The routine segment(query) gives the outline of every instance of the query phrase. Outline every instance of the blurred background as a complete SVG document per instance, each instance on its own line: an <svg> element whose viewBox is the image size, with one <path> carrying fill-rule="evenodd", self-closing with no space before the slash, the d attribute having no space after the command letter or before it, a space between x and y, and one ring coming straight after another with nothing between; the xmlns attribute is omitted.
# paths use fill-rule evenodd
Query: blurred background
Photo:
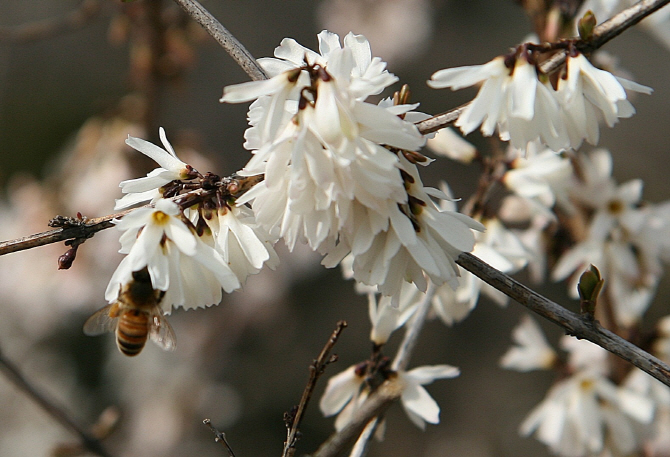
<svg viewBox="0 0 670 457"><path fill-rule="evenodd" d="M221 456L227 453L201 421L206 418L225 433L237 456L280 455L285 433L282 415L298 402L309 374L308 368L341 318L349 323L335 349L341 360L327 369L304 420L297 454L311 453L331 433L333 420L323 418L316 405L328 377L369 356L367 303L337 271L320 268L318 256L300 247L290 255L280 244L281 267L250 278L243 289L225 297L221 305L204 310L176 311L169 318L179 340L176 352L166 354L150 342L139 357L130 359L117 352L112 335L88 338L80 330L86 318L104 305L104 288L121 258L117 234L108 229L84 243L71 270L57 271L56 259L68 249L61 243L0 257L0 351L40 390L87 428L98 421L103 411L120 413L119 421L104 443L113 456ZM230 57L174 4L166 0L108 1L45 0L0 2L0 238L6 240L47 230L46 222L57 214L95 217L111 213L121 180L142 176L155 166L123 144L128 134L157 142L158 126L164 127L180 158L201 170L228 176L245 164L250 155L242 147L247 105L220 105L223 86L249 80ZM257 57L270 56L283 37L291 37L307 47L316 48L316 33L326 28L343 36L351 30L370 39L373 54L387 61L389 70L410 86L421 111L436 114L468 101L475 92L432 91L424 84L433 72L442 68L483 63L507 51L531 32L530 22L514 0L428 0L211 0L201 2ZM554 376L550 373L521 374L498 369L498 360L511 343L510 333L525 310L515 302L502 309L483 298L469 318L449 329L437 320L428 323L410 367L428 364L449 364L461 367L461 377L437 382L427 388L441 407L441 423L422 432L411 424L397 404L388 414L386 440L373 446L369 456L548 456L541 443L518 436L518 424L543 397ZM613 151L617 181L644 178L646 201L659 202L668 199L667 108L670 99L668 50L643 31L632 29L605 47L638 82L653 87L656 93L633 100L639 114L603 131L600 145ZM38 407L28 396L0 375L0 456L65 455L77 438ZM457 197L466 198L476 185L477 169L439 158L423 175L429 186L446 179ZM574 309L561 284L541 286L540 292ZM668 285L662 286L650 316L667 314ZM484 150L488 143L474 133L468 139ZM542 322L553 343L562 333Z"/></svg>

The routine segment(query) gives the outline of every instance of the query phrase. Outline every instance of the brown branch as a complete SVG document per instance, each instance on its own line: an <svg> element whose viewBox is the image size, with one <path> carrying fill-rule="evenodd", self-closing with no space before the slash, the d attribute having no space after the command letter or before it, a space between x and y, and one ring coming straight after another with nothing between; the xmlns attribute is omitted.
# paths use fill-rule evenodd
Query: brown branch
<svg viewBox="0 0 670 457"><path fill-rule="evenodd" d="M563 307L533 291L517 281L492 267L470 253L461 253L457 259L456 263L495 288L529 309L565 329L567 334L590 341L629 362L670 387L670 367L662 361L603 327L596 321L569 311Z"/></svg>
<svg viewBox="0 0 670 457"><path fill-rule="evenodd" d="M83 238L87 238L102 230L113 226L112 219L121 217L133 210L128 210L122 212L102 217L91 219L81 225L64 228L59 228L23 237L17 239L0 242L0 256L11 253L72 239Z"/></svg>
<svg viewBox="0 0 670 457"><path fill-rule="evenodd" d="M58 422L66 428L78 435L84 447L93 453L103 457L111 457L111 455L107 452L98 439L86 431L67 414L64 409L58 406L37 390L20 372L17 367L0 352L0 369L9 381L13 383L18 389L24 392Z"/></svg>
<svg viewBox="0 0 670 457"><path fill-rule="evenodd" d="M296 410L295 414L290 415L287 425L288 429L287 434L287 438L284 445L282 457L290 457L294 455L296 450L295 446L299 436L299 427L304 414L317 382L319 378L323 373L327 365L337 360L337 358L334 354L331 358L330 354L341 333L347 326L346 321L339 321L336 328L323 348L317 358L310 366L310 378L304 390L299 404Z"/></svg>
<svg viewBox="0 0 670 457"><path fill-rule="evenodd" d="M79 224L70 224L60 228L11 240L0 242L0 256L7 254L63 241L81 238L85 239L100 231L114 226L112 219L120 218L137 208L134 208L117 213L101 217L86 220ZM241 177L234 174L221 180L231 197L238 197L263 180L263 175ZM210 190L199 189L178 195L169 199L181 205L197 204L197 200L212 194ZM62 220L73 219L60 216L58 218ZM146 205L142 207L148 207L153 205Z"/></svg>
<svg viewBox="0 0 670 457"><path fill-rule="evenodd" d="M25 43L49 38L58 34L81 29L97 17L101 9L99 0L84 0L78 8L60 17L42 20L11 27L0 27L0 41L20 43Z"/></svg>
<svg viewBox="0 0 670 457"><path fill-rule="evenodd" d="M435 132L446 127L457 120L463 111L471 102L462 105L449 111L436 115L422 121L417 122L416 125L420 133L427 134Z"/></svg>
<svg viewBox="0 0 670 457"><path fill-rule="evenodd" d="M180 6L214 38L224 49L253 80L259 80L268 79L267 75L263 69L247 49L208 11L199 3L195 0L173 0Z"/></svg>

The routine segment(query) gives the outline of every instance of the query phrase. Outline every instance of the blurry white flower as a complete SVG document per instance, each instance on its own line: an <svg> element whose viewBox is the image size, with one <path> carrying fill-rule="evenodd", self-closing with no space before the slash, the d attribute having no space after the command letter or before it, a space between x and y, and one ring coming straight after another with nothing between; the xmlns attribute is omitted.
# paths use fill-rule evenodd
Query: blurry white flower
<svg viewBox="0 0 670 457"><path fill-rule="evenodd" d="M174 180L193 178L193 168L178 159L174 150L167 139L164 129L160 127L159 134L165 150L143 139L129 136L126 142L129 146L146 155L158 163L160 167L149 173L146 177L122 181L120 187L125 195L120 199L116 200L115 210L126 208L136 204L151 201L152 203L161 198L160 187Z"/></svg>
<svg viewBox="0 0 670 457"><path fill-rule="evenodd" d="M166 291L162 304L164 311L169 313L173 305L188 308L217 304L221 298L221 288L228 292L240 287L240 282L218 253L193 232L180 218L180 210L176 204L168 200L161 199L156 202L155 208L140 208L128 214L116 224L119 229L126 232L121 236L122 248L120 252L128 254L120 263L109 282L105 295L106 299L111 302L117 298L121 286L130 281L133 273L147 266L154 289Z"/></svg>
<svg viewBox="0 0 670 457"><path fill-rule="evenodd" d="M402 371L398 373L399 380L404 383L401 399L401 403L406 413L412 422L420 428L425 430L425 423L438 424L440 408L434 400L422 386L430 384L437 379L453 378L459 375L461 371L457 368L449 365L420 366L407 372Z"/></svg>
<svg viewBox="0 0 670 457"><path fill-rule="evenodd" d="M364 386L366 365L364 364L355 365L350 367L344 371L330 378L319 404L321 410L325 417L328 417L340 413L335 423L335 427L338 431L345 427L351 419L356 410L367 397L369 393L366 386Z"/></svg>
<svg viewBox="0 0 670 457"><path fill-rule="evenodd" d="M510 168L503 177L503 182L510 190L523 197L537 202L549 211L555 204L560 203L565 207L569 205L567 195L573 171L569 158L547 149L531 156L525 157L515 157L510 164Z"/></svg>
<svg viewBox="0 0 670 457"><path fill-rule="evenodd" d="M418 291L414 285L404 281L400 295L399 304L393 304L391 296L383 296L377 297L375 293L368 293L368 305L369 315L372 325L370 337L371 341L379 346L386 343L392 332L404 325L416 310L419 303L415 298Z"/></svg>
<svg viewBox="0 0 670 457"><path fill-rule="evenodd" d="M476 148L470 143L465 140L451 128L447 127L438 131L433 138L427 141L427 147L436 153L457 161L467 164L471 163L476 156L477 152Z"/></svg>
<svg viewBox="0 0 670 457"><path fill-rule="evenodd" d="M524 315L519 325L516 326L513 331L513 339L516 345L512 347L505 353L501 359L500 364L503 368L519 371L529 371L539 369L548 369L552 367L557 357L556 353L547 342L541 329L534 319L527 315Z"/></svg>
<svg viewBox="0 0 670 457"><path fill-rule="evenodd" d="M461 374L458 368L447 365L437 365L419 367L407 372L401 371L397 373L397 379L390 381L399 383L402 390L401 403L410 420L423 430L426 422L433 424L439 423L439 406L422 386L429 384L438 379L452 378ZM325 417L339 413L344 419L337 418L336 425L337 430L344 428L362 402L369 394L368 388L364 383L364 364L351 367L330 379L320 402L320 407Z"/></svg>
<svg viewBox="0 0 670 457"><path fill-rule="evenodd" d="M639 448L641 439L637 434L640 424L649 424L653 418L654 404L648 397L617 387L605 377L589 371L579 371L574 375L559 382L550 390L545 398L529 415L521 425L520 433L524 435L535 434L538 440L549 446L552 452L562 456L577 456L597 454L607 450L615 455L627 455Z"/></svg>
<svg viewBox="0 0 670 457"><path fill-rule="evenodd" d="M647 308L653 296L662 272L661 262L670 230L670 221L666 220L664 207L639 207L642 190L642 180L633 180L618 186L611 176L611 156L606 150L597 150L588 155L579 155L576 165L580 179L573 182L570 194L573 200L593 213L585 239L576 244L559 258L552 274L553 280L561 280L570 276L569 291L572 296L578 298L576 287L580 273L591 264L597 265L606 281L606 291L613 305L617 324L628 326L638 321Z"/></svg>

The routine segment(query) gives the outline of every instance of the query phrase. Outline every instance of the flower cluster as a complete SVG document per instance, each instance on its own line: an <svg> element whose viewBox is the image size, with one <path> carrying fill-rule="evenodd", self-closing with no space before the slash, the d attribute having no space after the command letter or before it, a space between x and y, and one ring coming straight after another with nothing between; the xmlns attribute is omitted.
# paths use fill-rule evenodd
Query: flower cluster
<svg viewBox="0 0 670 457"><path fill-rule="evenodd" d="M249 111L250 127L247 131L245 146L255 154L241 173L248 176L264 174L265 179L238 200L251 205L257 220L270 234L283 238L290 250L299 242L307 242L311 248L325 254L324 265L333 268L350 252L353 257L353 275L356 280L377 287L385 295L397 295L405 279L425 291L427 276L437 284L450 283L455 286L458 273L454 260L460 252L471 250L475 242L470 228L481 229L480 225L462 215L441 211L433 204L421 182L415 163L423 158L415 152L425 141L414 125L406 120L415 105L382 103L378 105L367 103L365 99L380 92L397 80L378 58L372 58L368 41L360 35L347 34L342 47L337 35L324 31L319 34L319 54L289 39L284 40L275 52L276 59L259 60L273 78L224 88L223 102L237 103L254 100Z"/></svg>
<svg viewBox="0 0 670 457"><path fill-rule="evenodd" d="M570 282L570 293L576 297L576 283L581 272L591 264L596 265L608 282L607 297L611 301L617 325L628 327L637 323L650 303L663 270L662 263L669 260L667 234L670 229L670 214L667 204L655 205L643 205L641 201L642 191L642 181L637 179L618 185L611 176L612 166L611 156L607 150L595 150L591 154L578 156L576 163L579 176L573 179L570 194L571 200L577 205L592 214L586 235L561 256L552 274L555 280L565 279L574 272Z"/></svg>
<svg viewBox="0 0 670 457"><path fill-rule="evenodd" d="M222 289L228 293L239 288L248 275L258 273L265 263L274 269L278 262L271 238L255 222L252 213L245 207L236 205L234 195L239 188L239 182L226 182L210 174L204 176L192 167L179 160L161 127L160 136L165 149L138 138L128 137L127 144L155 160L161 167L150 172L147 177L122 182L121 186L125 196L117 202L117 209L148 201L154 203L154 208L139 208L116 221L117 228L122 231L120 252L126 255L111 278L105 296L110 303L117 299L119 292L132 278L132 273L147 268L154 289L165 292L161 304L163 311L168 314L174 305L187 309L218 304L222 297ZM177 203L166 198L176 196L184 189L200 188L202 192L198 198Z"/></svg>
<svg viewBox="0 0 670 457"><path fill-rule="evenodd" d="M608 377L607 351L587 341L565 336L561 341L562 348L568 353L567 369L569 376L557 382L549 391L546 397L528 416L521 425L520 430L523 435L534 434L556 454L563 456L592 455L628 455L639 449L654 417L654 402L649 395L626 385L617 386ZM507 351L501 362L506 368L523 371L551 368L557 361L556 354L546 342L539 327L527 317L515 330L515 340L519 345Z"/></svg>
<svg viewBox="0 0 670 457"><path fill-rule="evenodd" d="M548 77L539 72L531 46L527 44L518 47L512 55L497 57L486 64L440 70L433 75L428 83L433 88L449 88L456 90L482 83L476 98L463 110L456 123L466 135L480 126L483 134L490 137L497 128L501 140L510 142L516 148L525 149L529 143L539 141L556 151L579 147L584 140L596 145L599 138L599 123L602 119L610 128L621 118L630 117L635 111L627 98L625 89L650 94L651 89L594 67L585 56L574 49L570 49L563 72L553 86Z"/></svg>

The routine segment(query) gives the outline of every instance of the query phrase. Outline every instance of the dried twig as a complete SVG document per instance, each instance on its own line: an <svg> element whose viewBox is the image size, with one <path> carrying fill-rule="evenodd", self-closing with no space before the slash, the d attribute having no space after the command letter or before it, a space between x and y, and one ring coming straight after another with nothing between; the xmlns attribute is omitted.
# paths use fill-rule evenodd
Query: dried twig
<svg viewBox="0 0 670 457"><path fill-rule="evenodd" d="M567 334L591 341L634 365L670 387L670 367L659 359L601 326L598 322L588 318L569 311L556 303L531 290L517 281L492 267L470 253L461 253L457 259L456 263L495 288L541 316L564 328Z"/></svg>
<svg viewBox="0 0 670 457"><path fill-rule="evenodd" d="M97 439L78 424L67 414L63 408L58 406L41 393L23 376L15 365L0 352L0 369L9 381L13 383L17 388L24 392L58 422L77 435L78 435L84 447L93 453L103 457L112 457Z"/></svg>
<svg viewBox="0 0 670 457"><path fill-rule="evenodd" d="M225 433L221 432L212 425L210 419L204 419L202 423L208 426L215 436L215 442L222 442L226 448L230 457L235 457L234 453L226 438Z"/></svg>
<svg viewBox="0 0 670 457"><path fill-rule="evenodd" d="M259 80L268 79L268 76L248 50L208 11L199 3L195 0L173 0L179 5L213 37L253 80Z"/></svg>
<svg viewBox="0 0 670 457"><path fill-rule="evenodd" d="M97 17L101 9L99 0L84 0L78 8L60 17L31 22L17 26L7 27L0 27L0 41L20 43L25 43L49 38L58 34L81 29Z"/></svg>
<svg viewBox="0 0 670 457"><path fill-rule="evenodd" d="M328 341L321 351L318 357L314 360L310 366L310 376L307 384L304 390L299 404L295 410L295 413L287 414L285 418L287 426L287 438L284 445L282 457L292 457L295 453L295 446L299 436L299 427L304 414L317 382L319 378L323 373L327 365L337 360L337 355L329 356L341 333L347 326L346 321L339 321L336 328L333 332Z"/></svg>

